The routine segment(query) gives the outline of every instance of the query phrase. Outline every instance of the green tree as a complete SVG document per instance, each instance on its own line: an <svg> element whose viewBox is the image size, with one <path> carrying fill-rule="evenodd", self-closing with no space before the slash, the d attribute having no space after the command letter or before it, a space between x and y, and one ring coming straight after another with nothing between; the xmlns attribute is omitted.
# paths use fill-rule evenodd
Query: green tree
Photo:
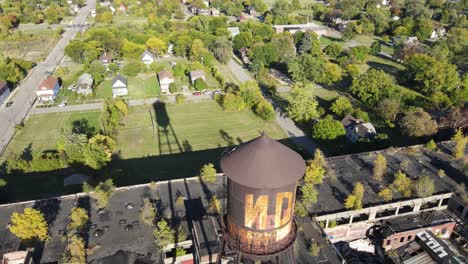
<svg viewBox="0 0 468 264"><path fill-rule="evenodd" d="M432 120L431 116L421 108L416 108L406 112L404 116L401 119L399 124L402 129L404 134L411 136L416 136L416 137L432 135L437 132L438 127L436 121Z"/></svg>
<svg viewBox="0 0 468 264"><path fill-rule="evenodd" d="M152 37L148 39L145 44L148 49L152 52L158 56L159 56L165 53L167 49L167 45L165 41L159 38L155 37Z"/></svg>
<svg viewBox="0 0 468 264"><path fill-rule="evenodd" d="M167 245L174 242L174 232L165 220L160 220L157 224L157 226L155 230L153 230L153 233L155 241L156 247L160 249L164 248Z"/></svg>
<svg viewBox="0 0 468 264"><path fill-rule="evenodd" d="M304 180L306 184L310 184L314 185L315 184L319 184L323 182L323 175L324 177L326 171L321 165L314 162L312 162L306 167L306 171L304 176Z"/></svg>
<svg viewBox="0 0 468 264"><path fill-rule="evenodd" d="M126 76L132 77L135 76L144 68L143 63L142 63L139 61L129 61L122 69L122 73Z"/></svg>
<svg viewBox="0 0 468 264"><path fill-rule="evenodd" d="M84 264L86 263L86 258L85 245L84 240L76 235L72 235L68 240L64 255L63 256L59 263L63 263Z"/></svg>
<svg viewBox="0 0 468 264"><path fill-rule="evenodd" d="M144 223L148 225L153 225L156 218L156 210L153 204L150 200L149 198L144 198L143 201L143 205L140 210L139 213L139 219Z"/></svg>
<svg viewBox="0 0 468 264"><path fill-rule="evenodd" d="M70 222L68 226L68 229L76 230L80 230L82 228L88 223L89 219L88 213L85 209L78 207L73 207L71 211L70 218Z"/></svg>
<svg viewBox="0 0 468 264"><path fill-rule="evenodd" d="M340 96L333 102L330 108L331 111L335 114L340 117L344 117L344 116L353 112L353 107L351 103L346 97L342 96Z"/></svg>
<svg viewBox="0 0 468 264"><path fill-rule="evenodd" d="M392 188L396 189L399 193L405 197L410 197L411 195L411 188L412 184L411 179L409 179L406 175L406 174L401 171L399 171L395 174L395 178L391 186Z"/></svg>
<svg viewBox="0 0 468 264"><path fill-rule="evenodd" d="M321 76L317 79L317 82L328 85L330 85L339 81L342 79L342 71L340 67L336 64L328 62L329 63L325 63L324 67L324 71L323 71Z"/></svg>
<svg viewBox="0 0 468 264"><path fill-rule="evenodd" d="M320 42L318 38L318 35L313 32L305 32L303 36L299 43L298 52L302 54L303 53L309 53L315 56L319 56L321 55L321 51Z"/></svg>
<svg viewBox="0 0 468 264"><path fill-rule="evenodd" d="M399 99L391 98L383 98L378 104L376 109L379 116L383 118L385 120L393 121L396 119L397 115L400 111L400 101Z"/></svg>
<svg viewBox="0 0 468 264"><path fill-rule="evenodd" d="M368 47L364 46L358 46L351 48L349 51L349 56L353 63L361 63L359 64L365 63L370 52L370 50Z"/></svg>
<svg viewBox="0 0 468 264"><path fill-rule="evenodd" d="M317 202L317 198L318 194L317 190L314 188L313 184L303 184L305 185L301 186L302 200L302 204L308 207L313 204Z"/></svg>
<svg viewBox="0 0 468 264"><path fill-rule="evenodd" d="M242 48L249 48L252 46L253 42L253 38L252 33L248 31L249 32L242 32L236 35L233 40L233 45L234 49L238 50Z"/></svg>
<svg viewBox="0 0 468 264"><path fill-rule="evenodd" d="M420 91L427 95L431 95L438 91L441 91L447 93L452 91L459 85L460 81L458 75L456 66L442 61L439 61L429 55L423 54L415 54L405 61L406 70L405 73L407 79L411 82L413 82Z"/></svg>
<svg viewBox="0 0 468 264"><path fill-rule="evenodd" d="M93 78L94 84L97 87L104 79L104 75L106 71L106 69L104 65L99 61L93 61L89 66L89 71L91 74Z"/></svg>
<svg viewBox="0 0 468 264"><path fill-rule="evenodd" d="M334 42L333 42L324 48L325 55L326 54L330 57L335 59L343 52L343 48L341 44Z"/></svg>
<svg viewBox="0 0 468 264"><path fill-rule="evenodd" d="M357 78L353 80L351 88L351 92L359 98L360 100L369 105L374 105L379 101L384 98L389 97L393 94L396 88L394 78L391 76L380 70L371 69Z"/></svg>
<svg viewBox="0 0 468 264"><path fill-rule="evenodd" d="M288 116L297 122L307 122L314 118L320 117L317 110L318 104L314 95L311 87L305 86L295 85L292 90L288 99L289 103L287 110Z"/></svg>
<svg viewBox="0 0 468 264"><path fill-rule="evenodd" d="M420 177L419 178L414 186L415 188L415 194L420 198L431 196L435 191L435 187L434 180L430 177L426 175L424 175Z"/></svg>
<svg viewBox="0 0 468 264"><path fill-rule="evenodd" d="M217 180L216 169L215 169L213 164L209 163L203 166L200 172L200 177L203 182L208 183L215 183Z"/></svg>
<svg viewBox="0 0 468 264"><path fill-rule="evenodd" d="M335 139L341 136L344 136L346 132L341 122L337 120L333 119L332 115L328 115L323 119L322 119L313 125L312 130L312 137L316 139L326 140L330 140Z"/></svg>
<svg viewBox="0 0 468 264"><path fill-rule="evenodd" d="M227 38L225 37L218 37L216 40L211 43L210 48L210 49L217 60L221 62L226 64L229 60L231 57L233 52L232 47Z"/></svg>
<svg viewBox="0 0 468 264"><path fill-rule="evenodd" d="M379 153L374 161L373 174L374 179L381 182L385 174L387 167L387 161L385 157L381 154Z"/></svg>
<svg viewBox="0 0 468 264"><path fill-rule="evenodd" d="M175 100L176 98L176 104L181 104L185 102L186 97L182 94L177 94Z"/></svg>
<svg viewBox="0 0 468 264"><path fill-rule="evenodd" d="M197 61L201 58L203 53L207 51L206 50L202 41L203 40L197 39L195 39L192 44L191 46L190 53L190 59L193 61Z"/></svg>
<svg viewBox="0 0 468 264"><path fill-rule="evenodd" d="M123 116L124 116L128 115L129 111L129 110L128 106L126 102L120 99L116 99L114 103L115 106Z"/></svg>
<svg viewBox="0 0 468 264"><path fill-rule="evenodd" d="M457 129L456 132L452 138L452 139L455 143L453 154L456 159L460 159L464 157L465 153L465 149L468 142L468 137L464 137L462 129Z"/></svg>
<svg viewBox="0 0 468 264"><path fill-rule="evenodd" d="M426 143L425 146L428 149L433 151L437 150L437 145L433 139L432 139Z"/></svg>
<svg viewBox="0 0 468 264"><path fill-rule="evenodd" d="M261 118L264 120L269 121L273 120L273 119L275 116L275 112L272 105L266 99L262 99L256 104L254 108L254 112Z"/></svg>
<svg viewBox="0 0 468 264"><path fill-rule="evenodd" d="M47 239L48 227L43 214L39 211L35 209L31 208L25 208L22 214L15 212L11 215L11 224L9 230L16 236L22 240L27 240L36 239L40 241L44 241Z"/></svg>
<svg viewBox="0 0 468 264"><path fill-rule="evenodd" d="M177 87L175 83L170 83L169 88L169 92L172 93L176 93L178 91Z"/></svg>
<svg viewBox="0 0 468 264"><path fill-rule="evenodd" d="M281 33L274 35L271 41L271 43L274 48L279 56L280 61L284 61L283 62L296 56L296 49L294 44L294 40L292 36L289 32L284 32L286 33Z"/></svg>
<svg viewBox="0 0 468 264"><path fill-rule="evenodd" d="M381 45L379 41L375 41L371 44L370 49L371 53L374 55L378 55L381 51Z"/></svg>
<svg viewBox="0 0 468 264"><path fill-rule="evenodd" d="M317 242L313 242L310 247L309 252L309 253L312 257L316 257L320 256L321 248L321 247Z"/></svg>

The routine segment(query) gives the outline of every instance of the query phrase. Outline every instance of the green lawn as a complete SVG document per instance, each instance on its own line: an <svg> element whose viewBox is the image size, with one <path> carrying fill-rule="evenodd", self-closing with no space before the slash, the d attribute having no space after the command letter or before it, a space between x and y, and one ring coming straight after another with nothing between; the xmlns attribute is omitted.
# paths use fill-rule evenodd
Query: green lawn
<svg viewBox="0 0 468 264"><path fill-rule="evenodd" d="M155 74L146 78L140 75L135 77L128 78L128 83L129 97L134 98L147 98L156 97L160 95L160 90L159 83Z"/></svg>
<svg viewBox="0 0 468 264"><path fill-rule="evenodd" d="M179 105L167 105L156 109L150 108L139 108L133 109L125 121L125 127L119 132L119 151L124 159L153 155L165 155L183 152L217 148L242 141L248 140L258 136L260 131L265 131L273 137L278 138L286 137L277 123L263 121L249 111L235 112L225 112L216 102L203 102L201 103L190 103Z"/></svg>
<svg viewBox="0 0 468 264"><path fill-rule="evenodd" d="M101 99L112 98L112 80L104 80L96 89L95 94L95 98Z"/></svg>
<svg viewBox="0 0 468 264"><path fill-rule="evenodd" d="M100 126L99 121L101 113L94 111L88 111L86 112L79 112L59 113L47 114L31 115L29 119L25 122L25 126L17 132L7 149L5 154L12 153L20 153L31 144L32 149L34 153L40 152L44 150L55 149L57 141L60 137L60 129L71 129L73 122L84 118L88 120L90 126L96 128L96 130L100 130Z"/></svg>

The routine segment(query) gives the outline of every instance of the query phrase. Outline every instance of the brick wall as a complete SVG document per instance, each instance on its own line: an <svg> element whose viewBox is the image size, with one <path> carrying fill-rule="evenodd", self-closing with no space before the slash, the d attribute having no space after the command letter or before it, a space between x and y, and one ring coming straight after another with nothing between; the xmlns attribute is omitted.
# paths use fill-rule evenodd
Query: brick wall
<svg viewBox="0 0 468 264"><path fill-rule="evenodd" d="M430 227L426 228L421 228L393 234L393 235L388 237L384 240L382 245L385 250L386 251L397 248L410 242L414 240L417 233L423 230L429 230L441 238L449 238L455 226L455 222L450 222L444 224Z"/></svg>

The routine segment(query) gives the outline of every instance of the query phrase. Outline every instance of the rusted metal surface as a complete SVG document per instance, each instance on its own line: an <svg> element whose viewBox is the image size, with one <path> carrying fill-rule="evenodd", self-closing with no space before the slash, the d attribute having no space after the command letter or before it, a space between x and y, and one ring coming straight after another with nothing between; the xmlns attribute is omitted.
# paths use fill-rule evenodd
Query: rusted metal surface
<svg viewBox="0 0 468 264"><path fill-rule="evenodd" d="M257 189L244 186L230 180L228 180L229 199L228 204L227 228L229 235L229 244L233 247L245 253L256 255L267 255L276 254L285 250L294 242L295 236L295 229L293 222L294 203L295 199L296 183L290 184L283 187L272 189Z"/></svg>

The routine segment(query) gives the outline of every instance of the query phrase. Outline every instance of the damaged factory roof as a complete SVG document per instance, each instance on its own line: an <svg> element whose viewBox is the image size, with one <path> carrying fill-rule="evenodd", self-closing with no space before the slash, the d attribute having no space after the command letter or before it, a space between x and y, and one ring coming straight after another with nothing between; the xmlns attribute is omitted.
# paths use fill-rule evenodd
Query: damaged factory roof
<svg viewBox="0 0 468 264"><path fill-rule="evenodd" d="M323 183L316 186L318 193L318 197L317 201L311 208L311 213L318 215L324 215L338 212L345 211L344 202L347 196L351 193L357 181L363 184L365 191L362 202L364 208L371 206L388 203L378 196L379 191L391 185L394 179L393 175L400 170L406 174L408 178L415 180L424 175L429 176L435 183L435 194L448 193L455 191L457 185L467 181L468 175L463 170L463 166L462 162L455 160L450 154L454 143L448 142L438 145L440 151L432 151L423 147L418 146L403 148L390 148L382 151L370 152L334 157L326 159L329 167ZM380 182L373 178L373 164L378 153L384 155L387 161L387 169L382 181ZM392 201L409 200L398 193L394 192ZM440 176L441 170L444 172L445 176ZM415 199L415 194L411 197Z"/></svg>

